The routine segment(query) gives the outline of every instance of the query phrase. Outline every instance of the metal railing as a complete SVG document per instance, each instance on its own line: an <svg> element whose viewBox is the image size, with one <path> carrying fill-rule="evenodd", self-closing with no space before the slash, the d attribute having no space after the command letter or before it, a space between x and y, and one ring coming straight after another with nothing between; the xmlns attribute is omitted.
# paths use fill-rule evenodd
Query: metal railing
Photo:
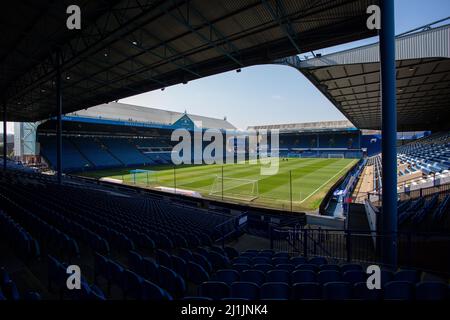
<svg viewBox="0 0 450 320"><path fill-rule="evenodd" d="M340 262L371 264L383 265L381 253L382 242L393 235L381 234L376 234L370 231L322 229L303 228L299 227L282 229L275 227L271 227L269 232L271 249L288 252L292 255L301 255L307 257L321 256L326 257L329 261ZM399 267L411 267L436 273L450 275L450 234L444 233L400 232L396 233L398 252Z"/></svg>

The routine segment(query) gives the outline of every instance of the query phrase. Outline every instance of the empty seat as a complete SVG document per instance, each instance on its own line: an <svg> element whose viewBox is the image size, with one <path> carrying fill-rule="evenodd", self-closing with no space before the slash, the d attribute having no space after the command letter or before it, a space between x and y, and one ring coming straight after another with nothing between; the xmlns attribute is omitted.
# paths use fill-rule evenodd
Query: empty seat
<svg viewBox="0 0 450 320"><path fill-rule="evenodd" d="M229 267L230 263L229 259L225 256L219 253L214 251L210 251L208 256L211 263L214 269L222 268L226 268Z"/></svg>
<svg viewBox="0 0 450 320"><path fill-rule="evenodd" d="M295 267L295 270L307 270L315 272L318 272L318 266L314 264L302 264Z"/></svg>
<svg viewBox="0 0 450 320"><path fill-rule="evenodd" d="M252 258L251 262L253 265L260 264L270 264L271 262L271 258L269 257L264 257L259 256Z"/></svg>
<svg viewBox="0 0 450 320"><path fill-rule="evenodd" d="M304 282L316 282L316 273L312 272L314 271L306 270L296 270L291 273L291 282L292 284Z"/></svg>
<svg viewBox="0 0 450 320"><path fill-rule="evenodd" d="M313 264L319 266L326 264L327 264L327 262L326 258L322 257L314 257L310 259L309 259L308 263L311 264Z"/></svg>
<svg viewBox="0 0 450 320"><path fill-rule="evenodd" d="M255 283L260 286L260 285L266 281L266 277L264 272L257 270L246 270L241 273L240 281L249 282L251 282Z"/></svg>
<svg viewBox="0 0 450 320"><path fill-rule="evenodd" d="M208 274L203 267L198 264L194 262L191 261L187 263L187 279L191 281L196 284L199 284L208 280L209 279L209 275Z"/></svg>
<svg viewBox="0 0 450 320"><path fill-rule="evenodd" d="M165 266L169 268L172 268L172 260L170 254L163 250L159 249L158 248L155 252L156 259L160 265Z"/></svg>
<svg viewBox="0 0 450 320"><path fill-rule="evenodd" d="M230 297L233 298L240 298L252 300L256 300L259 299L260 288L257 284L249 282L234 282L231 286L231 293Z"/></svg>
<svg viewBox="0 0 450 320"><path fill-rule="evenodd" d="M210 262L206 257L201 254L194 252L192 254L194 262L195 262L203 267L203 268L208 274L212 272L212 266Z"/></svg>
<svg viewBox="0 0 450 320"><path fill-rule="evenodd" d="M448 299L449 295L449 289L448 285L442 282L432 281L425 282L421 282L416 285L415 296L417 300L443 300Z"/></svg>
<svg viewBox="0 0 450 320"><path fill-rule="evenodd" d="M296 283L294 284L292 289L293 299L300 299L311 300L322 299L322 289L320 284L315 282L299 282L301 283Z"/></svg>
<svg viewBox="0 0 450 320"><path fill-rule="evenodd" d="M280 282L288 284L290 283L290 274L288 271L282 270L271 270L267 272L266 277L266 281L269 282L275 282L280 283Z"/></svg>
<svg viewBox="0 0 450 320"><path fill-rule="evenodd" d="M393 272L388 270L381 270L381 285L383 288L385 284L393 280Z"/></svg>
<svg viewBox="0 0 450 320"><path fill-rule="evenodd" d="M283 282L266 282L261 286L260 291L260 298L263 299L289 299L290 295L290 288L288 284Z"/></svg>
<svg viewBox="0 0 450 320"><path fill-rule="evenodd" d="M280 270L284 270L290 272L294 270L294 265L289 263L290 264L277 264L275 267L275 269Z"/></svg>
<svg viewBox="0 0 450 320"><path fill-rule="evenodd" d="M237 263L232 265L232 269L233 269L239 272L243 272L242 271L251 269L251 266L248 264Z"/></svg>
<svg viewBox="0 0 450 320"><path fill-rule="evenodd" d="M240 275L238 271L230 269L223 269L217 271L214 276L214 280L217 281L223 282L229 285L236 281L239 281L240 277Z"/></svg>
<svg viewBox="0 0 450 320"><path fill-rule="evenodd" d="M347 282L328 282L323 285L323 293L324 299L329 300L346 300L351 298L352 296L352 289L351 285Z"/></svg>
<svg viewBox="0 0 450 320"><path fill-rule="evenodd" d="M142 285L143 279L138 275L132 271L125 269L123 273L123 283L124 295L127 297L132 297L138 299L140 299L142 294Z"/></svg>
<svg viewBox="0 0 450 320"><path fill-rule="evenodd" d="M184 281L177 273L170 269L164 266L159 266L159 282L160 286L170 293L173 298L179 298L183 296L186 290L186 286Z"/></svg>
<svg viewBox="0 0 450 320"><path fill-rule="evenodd" d="M164 290L154 283L151 282L147 280L144 280L142 284L142 299L147 300L172 300L172 299L169 294L164 291Z"/></svg>
<svg viewBox="0 0 450 320"><path fill-rule="evenodd" d="M349 283L354 284L360 282L365 282L366 280L367 274L361 270L350 270L345 272L344 272L342 276L342 280Z"/></svg>
<svg viewBox="0 0 450 320"><path fill-rule="evenodd" d="M253 266L253 269L262 271L262 272L266 273L268 271L273 269L273 266L270 264L257 264Z"/></svg>
<svg viewBox="0 0 450 320"><path fill-rule="evenodd" d="M215 281L208 281L203 283L202 283L199 289L199 292L200 296L203 296L211 298L214 300L218 300L229 297L230 295L230 289L229 285L223 282Z"/></svg>
<svg viewBox="0 0 450 320"><path fill-rule="evenodd" d="M361 265L359 264L342 264L340 268L342 273L344 273L351 270L363 270Z"/></svg>
<svg viewBox="0 0 450 320"><path fill-rule="evenodd" d="M232 261L233 264L249 264L249 266L252 262L252 258L248 257L244 257L241 256L234 258Z"/></svg>
<svg viewBox="0 0 450 320"><path fill-rule="evenodd" d="M292 257L290 260L291 263L295 266L301 265L302 264L306 264L307 262L307 261L305 257L298 256L296 257Z"/></svg>
<svg viewBox="0 0 450 320"><path fill-rule="evenodd" d="M142 265L143 263L142 270L142 275L147 279L151 281L156 283L158 280L158 265L154 259L146 257L142 259Z"/></svg>
<svg viewBox="0 0 450 320"><path fill-rule="evenodd" d="M7 300L20 300L20 295L15 283L11 280L8 280L7 282L3 284L2 289L3 293Z"/></svg>
<svg viewBox="0 0 450 320"><path fill-rule="evenodd" d="M335 264L322 264L324 265L320 265L319 268L320 271L330 270L339 272L341 271L339 266Z"/></svg>
<svg viewBox="0 0 450 320"><path fill-rule="evenodd" d="M134 251L130 251L128 255L128 259L129 267L134 271L140 274L142 274L142 256L138 253Z"/></svg>
<svg viewBox="0 0 450 320"><path fill-rule="evenodd" d="M407 281L393 281L386 283L384 287L384 299L387 300L411 300L413 297L413 285L411 282Z"/></svg>
<svg viewBox="0 0 450 320"><path fill-rule="evenodd" d="M273 265L284 264L289 264L289 258L287 257L273 257L271 260Z"/></svg>
<svg viewBox="0 0 450 320"><path fill-rule="evenodd" d="M289 253L287 252L278 252L273 254L273 258L279 258L277 257L288 258L289 260Z"/></svg>
<svg viewBox="0 0 450 320"><path fill-rule="evenodd" d="M332 270L327 270L323 271L320 271L317 276L317 279L319 283L324 284L330 282L337 282L341 280L341 276L340 272Z"/></svg>
<svg viewBox="0 0 450 320"><path fill-rule="evenodd" d="M419 280L419 272L415 270L399 270L394 274L393 281L408 281L414 284L416 284Z"/></svg>
<svg viewBox="0 0 450 320"><path fill-rule="evenodd" d="M174 255L172 255L171 258L172 260L173 270L183 277L186 277L186 269L187 269L186 265L186 261L182 258L178 256Z"/></svg>

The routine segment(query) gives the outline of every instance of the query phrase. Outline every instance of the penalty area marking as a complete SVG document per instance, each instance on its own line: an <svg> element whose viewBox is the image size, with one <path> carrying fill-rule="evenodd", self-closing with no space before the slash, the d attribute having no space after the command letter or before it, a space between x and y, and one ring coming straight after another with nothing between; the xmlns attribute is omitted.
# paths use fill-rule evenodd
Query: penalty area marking
<svg viewBox="0 0 450 320"><path fill-rule="evenodd" d="M300 204L304 202L308 199L313 195L316 193L327 184L344 170L348 168L349 166L353 164L353 162L350 162L348 165L343 168L328 180L315 190L304 199L301 202L300 200Z"/></svg>

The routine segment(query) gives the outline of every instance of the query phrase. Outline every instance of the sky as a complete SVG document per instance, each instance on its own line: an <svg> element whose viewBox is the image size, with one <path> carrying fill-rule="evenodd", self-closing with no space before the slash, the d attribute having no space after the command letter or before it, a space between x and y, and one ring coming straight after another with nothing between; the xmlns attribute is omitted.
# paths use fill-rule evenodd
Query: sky
<svg viewBox="0 0 450 320"><path fill-rule="evenodd" d="M278 65L263 65L244 68L239 74L233 71L192 81L185 85L181 84L169 87L163 91L157 90L120 100L120 102L175 111L184 112L217 118L222 118L226 116L231 123L240 129L244 129L250 125L274 124L319 121L340 120L346 119L303 75L294 68ZM450 0L395 0L396 18L396 33L398 34L446 17L450 16ZM326 54L376 42L378 37L371 38L343 45L316 51L316 53ZM13 124L8 122L8 132L13 131Z"/></svg>

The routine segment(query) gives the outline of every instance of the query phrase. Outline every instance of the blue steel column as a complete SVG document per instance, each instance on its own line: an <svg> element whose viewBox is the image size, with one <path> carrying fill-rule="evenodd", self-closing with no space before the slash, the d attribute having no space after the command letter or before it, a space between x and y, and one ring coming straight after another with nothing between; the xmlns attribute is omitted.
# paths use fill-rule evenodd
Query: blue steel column
<svg viewBox="0 0 450 320"><path fill-rule="evenodd" d="M7 114L6 103L4 103L3 106L3 170L6 170L7 166Z"/></svg>
<svg viewBox="0 0 450 320"><path fill-rule="evenodd" d="M380 44L381 79L382 115L382 205L383 209L382 216L382 231L386 236L382 249L383 262L393 267L397 266L397 176L396 133L397 129L396 98L396 75L395 52L395 43L394 0L380 0L381 18Z"/></svg>
<svg viewBox="0 0 450 320"><path fill-rule="evenodd" d="M57 182L61 184L62 178L62 122L61 118L62 110L62 103L61 80L61 72L60 68L61 60L61 55L58 50L57 55L56 68L56 77L55 81L56 89L56 137L57 163L56 167L57 173Z"/></svg>

